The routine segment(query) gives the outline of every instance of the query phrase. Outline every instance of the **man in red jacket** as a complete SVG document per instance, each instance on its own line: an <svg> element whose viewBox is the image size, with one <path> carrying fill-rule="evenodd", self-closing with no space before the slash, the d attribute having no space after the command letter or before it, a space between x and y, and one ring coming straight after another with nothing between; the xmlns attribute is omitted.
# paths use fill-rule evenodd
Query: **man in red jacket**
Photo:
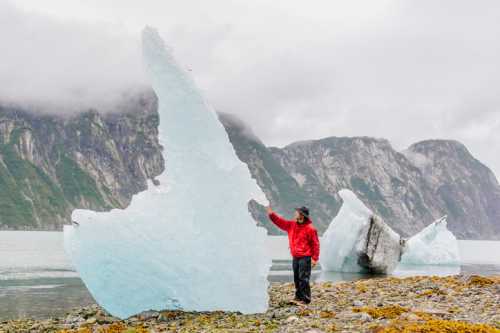
<svg viewBox="0 0 500 333"><path fill-rule="evenodd" d="M311 274L311 270L317 263L319 259L320 245L316 229L315 229L309 216L309 210L305 207L296 208L294 220L287 220L275 213L269 206L267 210L269 217L274 224L282 230L288 233L290 251L293 258L293 263L294 281L296 290L295 297L295 301L302 304L309 304L311 301L311 292L309 283Z"/></svg>

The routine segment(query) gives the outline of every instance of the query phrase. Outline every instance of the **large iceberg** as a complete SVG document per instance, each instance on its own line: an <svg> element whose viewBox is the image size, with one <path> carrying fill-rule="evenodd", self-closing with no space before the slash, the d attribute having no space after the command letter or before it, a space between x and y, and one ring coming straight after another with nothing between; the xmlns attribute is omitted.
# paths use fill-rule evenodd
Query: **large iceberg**
<svg viewBox="0 0 500 333"><path fill-rule="evenodd" d="M179 309L198 311L224 310L248 313L264 312L268 308L267 277L272 262L266 252L266 231L255 224L248 211L248 203L251 198L267 203L264 195L251 177L248 167L237 158L224 129L213 110L205 101L188 74L177 65L171 53L154 29L145 27L142 37L145 66L150 75L153 87L159 99L159 139L164 148L165 170L158 178L160 185L148 184L148 189L134 197L129 207L123 210L115 209L109 212L96 212L76 209L71 216L80 226L65 226L65 248L84 282L97 302L113 315L124 318L146 310Z"/></svg>
<svg viewBox="0 0 500 333"><path fill-rule="evenodd" d="M338 192L344 203L339 212L323 235L322 244L321 267L326 271L349 272L368 272L382 274L391 273L396 267L401 257L401 245L400 236L387 225L358 199L354 193L345 189Z"/></svg>
<svg viewBox="0 0 500 333"><path fill-rule="evenodd" d="M407 265L448 265L453 266L460 265L460 257L457 238L447 228L447 221L446 216L425 227L425 228L421 231L407 240L405 243L403 254L401 259L401 263Z"/></svg>

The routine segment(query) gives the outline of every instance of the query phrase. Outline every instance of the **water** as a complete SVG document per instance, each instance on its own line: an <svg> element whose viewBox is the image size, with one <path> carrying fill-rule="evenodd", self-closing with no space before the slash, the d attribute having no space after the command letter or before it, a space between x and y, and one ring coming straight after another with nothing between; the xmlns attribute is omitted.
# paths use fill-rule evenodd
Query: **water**
<svg viewBox="0 0 500 333"><path fill-rule="evenodd" d="M27 232L5 231L0 233L0 320L26 317L43 318L62 315L73 308L93 304L93 300L64 254L62 233L54 232ZM494 241L459 241L460 250L463 263L461 267L415 266L400 266L392 275L399 276L426 275L452 275L461 273L491 275L500 273L500 242ZM273 259L273 265L268 279L273 282L292 281L291 264L286 237L268 237L268 249ZM316 281L345 281L372 278L367 274L322 272L319 267L313 270L312 279Z"/></svg>
<svg viewBox="0 0 500 333"><path fill-rule="evenodd" d="M51 315L62 315L70 309L75 307L89 305L95 303L65 256L63 249L63 240L62 233L54 232L28 232L6 231L0 233L0 320L25 317L44 318Z"/></svg>

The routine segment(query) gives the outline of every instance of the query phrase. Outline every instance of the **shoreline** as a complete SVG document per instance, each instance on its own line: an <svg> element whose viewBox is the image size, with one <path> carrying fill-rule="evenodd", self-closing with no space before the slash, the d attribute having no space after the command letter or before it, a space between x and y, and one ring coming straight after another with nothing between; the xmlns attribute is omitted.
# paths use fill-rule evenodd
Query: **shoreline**
<svg viewBox="0 0 500 333"><path fill-rule="evenodd" d="M0 322L0 333L15 332L58 332L62 333L119 332L136 333L151 332L341 332L372 332L376 333L407 332L440 332L446 329L458 332L500 333L500 276L457 275L448 277L422 276L402 278L386 277L340 283L324 282L312 284L313 302L305 307L299 307L288 303L293 297L294 288L292 283L272 283L269 288L270 302L268 311L261 314L246 315L221 311L207 312L159 311L147 311L123 321L108 315L97 305L70 310L66 315L56 318L47 318L42 320L22 319Z"/></svg>

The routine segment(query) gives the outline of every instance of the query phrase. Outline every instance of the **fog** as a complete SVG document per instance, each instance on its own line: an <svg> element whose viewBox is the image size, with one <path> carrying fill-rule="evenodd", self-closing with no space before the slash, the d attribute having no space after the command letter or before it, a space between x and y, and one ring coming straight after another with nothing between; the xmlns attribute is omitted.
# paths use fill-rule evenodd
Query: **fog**
<svg viewBox="0 0 500 333"><path fill-rule="evenodd" d="M49 105L50 112L68 112L80 109L84 105L107 105L123 91L144 83L137 39L140 29L147 24L158 27L181 63L189 69L216 109L237 115L268 145L284 145L293 141L331 136L373 136L388 138L398 150L416 141L434 138L456 139L464 143L476 157L500 174L500 2L494 0L464 1L319 1L313 3L295 0L282 1L242 0L212 2L191 0L181 2L117 0L48 0L43 2L32 0L17 0L10 5L2 4L0 9L1 39L5 49L0 55L0 98L23 103L41 101Z"/></svg>
<svg viewBox="0 0 500 333"><path fill-rule="evenodd" d="M21 10L6 2L0 2L0 39L3 45L0 54L0 101L4 104L13 104L39 111L67 114L90 108L109 110L123 95L140 88L146 84L144 77L138 40L129 35L124 29L116 25L109 25L102 23L98 25L53 18L43 15Z"/></svg>

